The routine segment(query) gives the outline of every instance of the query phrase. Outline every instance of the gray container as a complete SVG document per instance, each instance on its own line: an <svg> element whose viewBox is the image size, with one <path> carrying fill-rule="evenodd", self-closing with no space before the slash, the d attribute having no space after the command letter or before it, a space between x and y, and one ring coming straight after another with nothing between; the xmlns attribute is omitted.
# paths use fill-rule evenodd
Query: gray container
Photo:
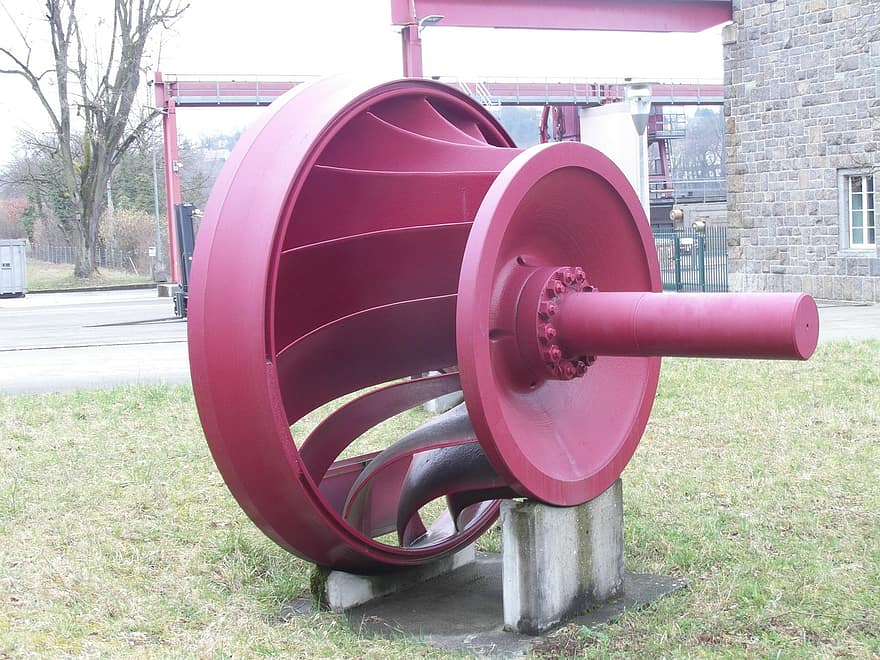
<svg viewBox="0 0 880 660"><path fill-rule="evenodd" d="M22 239L14 239L10 240L0 240L0 296L23 296L27 293L26 252L26 241Z"/></svg>

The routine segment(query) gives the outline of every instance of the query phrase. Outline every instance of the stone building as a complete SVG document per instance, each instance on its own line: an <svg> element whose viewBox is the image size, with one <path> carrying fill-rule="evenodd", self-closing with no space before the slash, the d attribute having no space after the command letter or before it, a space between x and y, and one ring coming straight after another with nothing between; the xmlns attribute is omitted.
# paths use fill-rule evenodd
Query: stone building
<svg viewBox="0 0 880 660"><path fill-rule="evenodd" d="M819 298L880 302L880 256L877 215L880 210L880 0L733 0L733 23L724 29L726 147L728 162L728 233L731 289L754 291L805 291Z"/></svg>

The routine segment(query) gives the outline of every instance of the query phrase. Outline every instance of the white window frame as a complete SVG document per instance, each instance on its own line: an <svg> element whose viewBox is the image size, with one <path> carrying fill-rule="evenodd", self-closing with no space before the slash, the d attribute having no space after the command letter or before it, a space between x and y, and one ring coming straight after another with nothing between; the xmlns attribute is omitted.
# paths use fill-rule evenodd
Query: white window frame
<svg viewBox="0 0 880 660"><path fill-rule="evenodd" d="M847 169L839 170L838 180L840 220L839 234L841 248L846 251L859 254L869 253L876 254L878 242L877 237L880 227L877 220L878 210L878 196L877 181L872 168L864 169ZM855 228L853 224L854 212L860 212L861 226ZM854 179L861 179L861 192L853 192ZM859 195L861 209L854 208L854 195ZM873 232L873 243L869 241ZM854 239L862 238L858 243ZM860 237L855 233L860 230Z"/></svg>

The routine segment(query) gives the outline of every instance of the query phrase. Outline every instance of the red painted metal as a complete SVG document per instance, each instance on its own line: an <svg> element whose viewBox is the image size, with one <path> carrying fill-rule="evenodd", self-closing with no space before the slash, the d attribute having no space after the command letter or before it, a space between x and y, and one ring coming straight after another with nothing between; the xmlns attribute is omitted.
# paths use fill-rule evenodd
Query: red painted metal
<svg viewBox="0 0 880 660"><path fill-rule="evenodd" d="M731 296L727 294L682 294L673 296L653 293L594 293L563 296L555 322L560 344L566 351L578 354L632 356L676 356L730 358L807 359L816 349L818 314L815 302L806 294L779 295L758 293L745 296Z"/></svg>
<svg viewBox="0 0 880 660"><path fill-rule="evenodd" d="M175 208L182 203L179 172L180 164L176 115L176 103L168 87L162 78L162 74L157 72L153 83L156 102L156 106L162 110L163 140L164 168L167 218L169 242L169 260L171 281L177 283L181 281L180 275L182 266L179 262L179 251L177 243L177 233L174 228Z"/></svg>
<svg viewBox="0 0 880 660"><path fill-rule="evenodd" d="M401 29L403 73L405 77L422 77L423 73L422 54L422 47L418 23L406 25Z"/></svg>
<svg viewBox="0 0 880 660"><path fill-rule="evenodd" d="M624 101L624 84L611 82L592 82L588 80L494 78L479 81L442 79L450 84L457 85L463 91L474 90L478 84L484 88L493 104L506 105L574 105L586 107ZM296 76L281 80L270 79L236 80L193 78L182 76L165 76L162 82L164 98L172 99L176 107L258 107L267 106L292 88L313 81L314 77ZM655 105L721 105L724 100L724 87L719 84L688 82L672 82L652 84L652 97Z"/></svg>
<svg viewBox="0 0 880 660"><path fill-rule="evenodd" d="M705 298L662 294L658 263L649 226L635 192L618 169L603 154L581 143L563 142L535 147L517 156L501 173L487 192L470 233L462 264L457 309L457 352L463 390L476 435L493 467L519 494L557 505L576 505L600 494L617 478L633 454L651 411L662 354L686 355L807 358L816 345L819 319L812 299L802 294L726 295Z"/></svg>
<svg viewBox="0 0 880 660"><path fill-rule="evenodd" d="M413 24L425 16L440 15L444 17L440 25L464 27L481 27L583 30L606 30L652 32L697 32L732 20L732 0L542 0L538 2L531 0L391 0L392 22L397 25Z"/></svg>
<svg viewBox="0 0 880 660"><path fill-rule="evenodd" d="M456 365L454 316L458 271L470 224L488 187L506 163L519 152L494 118L461 92L435 82L404 80L376 87L348 78L335 78L298 87L283 98L243 135L216 183L199 234L193 265L189 309L190 358L196 399L210 448L229 488L255 523L281 546L316 563L363 572L423 563L469 544L496 519L497 503L476 504L456 527L449 514L426 528L425 535L412 545L385 544L370 537L394 521L407 460L398 445L394 462L402 468L371 482L373 514L362 509L346 521L345 504L364 469L377 455L339 457L363 431L401 410L447 391L452 376L425 381L395 381L413 375ZM325 419L298 450L289 426L330 401L377 385L385 388L364 394ZM424 449L434 449L449 441L440 436Z"/></svg>
<svg viewBox="0 0 880 660"><path fill-rule="evenodd" d="M362 573L424 563L469 544L495 520L498 497L527 496L560 506L581 503L599 494L619 476L639 443L657 387L661 354L807 358L815 346L819 323L813 300L800 294L708 297L662 294L656 253L642 206L624 175L602 153L572 141L518 150L490 114L463 93L437 82L407 79L373 87L344 77L301 86L284 97L242 137L216 184L200 232L192 273L189 321L190 359L196 400L211 451L231 491L257 526L285 548L317 563ZM350 457L357 437L400 411L458 387L460 381L467 405L390 442L384 450ZM325 418L298 448L289 428L312 412ZM448 509L433 522L421 518L424 503L445 495ZM407 380L408 375L444 370L445 375ZM396 530L397 544L375 538ZM354 397L331 412L323 405Z"/></svg>

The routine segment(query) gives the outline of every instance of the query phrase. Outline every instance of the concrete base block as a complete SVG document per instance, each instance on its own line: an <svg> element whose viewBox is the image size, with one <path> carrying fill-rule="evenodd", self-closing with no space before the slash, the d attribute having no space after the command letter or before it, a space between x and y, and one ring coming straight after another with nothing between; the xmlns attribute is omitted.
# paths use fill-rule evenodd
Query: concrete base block
<svg viewBox="0 0 880 660"><path fill-rule="evenodd" d="M315 567L312 582L312 598L321 608L336 611L344 611L385 596L406 590L418 584L432 579L474 562L476 554L474 545L470 545L454 554L440 559L427 565L401 569L392 573L366 576Z"/></svg>
<svg viewBox="0 0 880 660"><path fill-rule="evenodd" d="M449 652L481 657L510 658L527 656L541 637L520 634L502 629L502 561L500 555L477 552L477 561L418 586L345 611L345 615L354 634L363 636L372 635L395 639L419 640ZM622 595L571 619L571 623L597 630L627 610L640 607L687 585L684 579L661 576L625 573ZM309 602L297 601L285 605L281 612L284 618L311 615Z"/></svg>
<svg viewBox="0 0 880 660"><path fill-rule="evenodd" d="M593 500L576 507L555 507L530 501L504 501L501 508L504 624L506 629L530 635L540 634L593 606L615 598L621 594L624 574L622 484L619 480Z"/></svg>

